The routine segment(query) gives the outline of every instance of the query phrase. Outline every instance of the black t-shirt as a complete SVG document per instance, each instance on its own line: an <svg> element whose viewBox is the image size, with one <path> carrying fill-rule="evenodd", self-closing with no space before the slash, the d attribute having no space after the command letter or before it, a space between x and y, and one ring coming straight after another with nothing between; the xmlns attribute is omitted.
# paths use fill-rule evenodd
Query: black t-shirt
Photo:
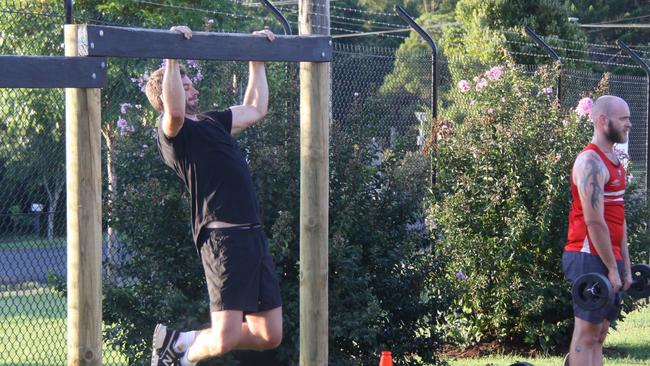
<svg viewBox="0 0 650 366"><path fill-rule="evenodd" d="M210 119L196 121L185 118L183 126L175 137L169 138L163 132L160 118L158 125L157 144L164 162L175 171L185 184L191 195L192 216L194 240L198 247L198 237L204 225L212 221L220 221L235 224L259 224L258 204L255 189L244 157L231 133L232 121L232 110L205 113Z"/></svg>

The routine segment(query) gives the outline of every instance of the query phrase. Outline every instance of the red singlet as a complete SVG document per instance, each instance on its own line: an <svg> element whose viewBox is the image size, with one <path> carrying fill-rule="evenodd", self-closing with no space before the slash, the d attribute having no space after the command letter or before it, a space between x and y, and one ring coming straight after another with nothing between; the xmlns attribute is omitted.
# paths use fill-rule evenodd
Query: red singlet
<svg viewBox="0 0 650 366"><path fill-rule="evenodd" d="M617 164L612 163L602 151L594 144L590 143L583 151L591 150L597 153L607 168L610 176L604 187L604 217L609 230L613 253L616 260L621 260L621 245L623 237L625 213L624 204L624 195L626 187L626 173L624 168L621 163ZM584 220L582 205L579 198L578 189L573 180L573 171L571 177L571 190L573 201L569 217L568 241L563 250L582 252L598 255L597 251L589 237L587 226Z"/></svg>

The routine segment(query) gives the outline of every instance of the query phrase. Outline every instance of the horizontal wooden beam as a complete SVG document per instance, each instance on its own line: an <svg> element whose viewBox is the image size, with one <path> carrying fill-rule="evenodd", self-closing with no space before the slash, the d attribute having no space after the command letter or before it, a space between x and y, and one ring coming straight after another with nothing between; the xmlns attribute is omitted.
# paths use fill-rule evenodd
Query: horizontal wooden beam
<svg viewBox="0 0 650 366"><path fill-rule="evenodd" d="M165 30L89 25L79 25L79 56L97 56L143 58L248 61L329 62L332 58L332 44L330 36L288 36L276 35L274 42L270 42L264 37L250 34L230 33L195 32L189 41L177 32Z"/></svg>
<svg viewBox="0 0 650 366"><path fill-rule="evenodd" d="M30 56L0 55L0 88L100 88L105 86L107 78L106 73L106 58L43 56Z"/></svg>

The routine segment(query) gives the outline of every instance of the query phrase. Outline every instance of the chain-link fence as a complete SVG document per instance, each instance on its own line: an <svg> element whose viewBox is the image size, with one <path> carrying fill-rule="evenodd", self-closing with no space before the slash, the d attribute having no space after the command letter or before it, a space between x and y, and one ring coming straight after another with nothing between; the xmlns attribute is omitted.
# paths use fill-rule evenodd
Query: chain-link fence
<svg viewBox="0 0 650 366"><path fill-rule="evenodd" d="M66 263L65 230L65 191L64 90L22 89L0 89L0 325L0 362L7 365L48 364L63 364L66 359L65 349L66 299L48 285L48 275L65 276ZM43 55L62 55L62 4L58 7L39 2L9 8L8 4L0 4L0 54Z"/></svg>
<svg viewBox="0 0 650 366"><path fill-rule="evenodd" d="M629 132L628 143L620 148L626 149L632 163L631 174L645 186L646 176L647 126L647 114L648 102L647 87L648 81L646 77L592 72L568 69L563 71L561 80L562 90L562 105L569 107L576 106L581 98L592 95L601 81L605 81L610 93L621 97L626 100L630 108L632 127Z"/></svg>
<svg viewBox="0 0 650 366"><path fill-rule="evenodd" d="M66 267L64 101L64 90L0 89L0 265L0 355L2 365L63 365L66 359L66 311L64 289ZM407 195L431 184L431 164L426 147L426 138L432 118L431 97L431 53L410 52L397 53L397 49L335 43L332 67L332 110L331 147L333 154L359 149L371 155L371 165L380 172L384 163L392 159L401 161L402 174L413 176L412 185L399 186ZM155 114L147 105L142 89L147 75L161 64L159 60L112 60L109 65L109 83L102 91L102 153L104 204L104 281L118 287L136 283L134 259L124 243L134 239L129 236L137 222L125 223L116 213L127 212L123 207L113 207L118 201L127 206L123 197L138 193L129 191L130 182L156 177L155 186L162 190L178 183L160 162L152 135L155 131ZM62 55L63 6L36 2L10 6L0 3L0 50L1 54ZM243 150L251 155L271 134L285 133L278 138L297 142L298 101L297 70L293 65L276 64L269 67L273 111L267 120L286 120L295 127L287 131L274 131L270 128L253 129L239 139ZM241 102L247 76L246 63L226 62L187 62L190 74L211 97L204 98L204 109L222 108ZM647 81L644 77L609 75L610 92L623 96L631 106L633 127L630 133L629 152L634 165L634 174L645 180ZM603 75L580 71L564 70L562 104L568 108L575 106L578 99L591 93ZM470 101L458 91L446 62L439 60L439 104L442 110L451 103L470 109ZM125 365L132 356L123 346L118 352L113 343L107 342L103 354L104 364ZM332 163L332 174L338 177L346 174L346 160ZM260 188L261 204L276 194ZM485 71L486 65L464 65L476 74ZM105 342L114 336L112 324L106 324ZM267 183L266 177L255 176L258 187ZM117 313L103 309L109 318ZM116 303L109 299L104 306ZM272 155L278 149L265 151ZM387 179L379 173L376 179ZM89 17L78 20L95 21ZM292 174L298 174L295 165ZM215 76L202 80L205 75Z"/></svg>

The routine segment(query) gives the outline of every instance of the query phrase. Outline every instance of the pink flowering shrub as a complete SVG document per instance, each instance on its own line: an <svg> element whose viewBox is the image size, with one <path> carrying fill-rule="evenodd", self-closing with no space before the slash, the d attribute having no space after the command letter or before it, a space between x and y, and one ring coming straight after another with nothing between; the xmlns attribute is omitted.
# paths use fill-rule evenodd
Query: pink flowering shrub
<svg viewBox="0 0 650 366"><path fill-rule="evenodd" d="M465 93L471 90L471 86L469 82L466 80L462 80L458 82L458 86L459 90L463 93Z"/></svg>
<svg viewBox="0 0 650 366"><path fill-rule="evenodd" d="M446 323L441 326L450 342L467 345L486 340L501 340L521 339L526 343L548 350L568 343L572 324L570 295L561 270L562 247L565 241L570 199L569 173L575 157L590 140L593 132L591 124L571 108L563 109L558 106L551 87L557 79L555 69L542 69L534 75L527 74L521 69L509 66L498 68L494 67L475 76L473 87L453 104L442 111L442 119L451 124L452 133L439 140L436 158L437 180L435 197L431 200L430 219L438 231L438 248L449 256L446 280L455 286L456 300L445 315ZM583 99L578 110L588 113L590 99Z"/></svg>
<svg viewBox="0 0 650 366"><path fill-rule="evenodd" d="M588 97L586 97L581 99L575 109L575 111L579 117L584 117L589 118L593 104L593 100Z"/></svg>

